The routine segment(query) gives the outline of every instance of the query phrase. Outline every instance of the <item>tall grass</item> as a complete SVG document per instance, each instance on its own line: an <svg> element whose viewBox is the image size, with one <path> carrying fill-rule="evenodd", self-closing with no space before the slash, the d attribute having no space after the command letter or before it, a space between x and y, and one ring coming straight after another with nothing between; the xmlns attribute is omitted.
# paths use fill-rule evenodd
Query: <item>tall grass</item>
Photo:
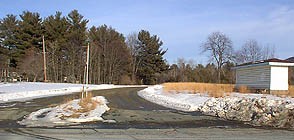
<svg viewBox="0 0 294 140"><path fill-rule="evenodd" d="M250 91L247 86L243 85L242 85L238 87L237 90L239 93L250 93Z"/></svg>
<svg viewBox="0 0 294 140"><path fill-rule="evenodd" d="M290 85L289 88L289 96L294 97L294 85Z"/></svg>
<svg viewBox="0 0 294 140"><path fill-rule="evenodd" d="M234 85L230 84L220 84L202 83L184 82L180 83L164 83L163 85L165 93L166 92L181 92L198 93L205 93L211 96L216 97L222 97L226 96L226 94L233 92L234 88Z"/></svg>
<svg viewBox="0 0 294 140"><path fill-rule="evenodd" d="M235 85L233 84L220 84L204 83L184 82L179 82L177 83L165 83L163 84L164 92L167 93L171 93L169 92L175 93L186 92L194 94L197 93L204 94L208 94L209 96L216 97L223 97L228 95L234 91ZM249 93L251 92L249 88L246 86L238 86L240 87L236 88L236 91L240 93ZM290 97L294 97L294 85L290 85L289 88L288 93L284 92L282 93L287 93L282 95L283 97L290 96ZM281 96L279 93L277 96Z"/></svg>
<svg viewBox="0 0 294 140"><path fill-rule="evenodd" d="M82 107L77 111L81 113L88 112L95 109L97 106L97 105L102 104L102 103L96 100L94 100L92 99L93 95L90 91L86 97L81 99L79 103L79 105Z"/></svg>
<svg viewBox="0 0 294 140"><path fill-rule="evenodd" d="M96 100L94 100L92 99L93 95L90 91L87 96L81 99L80 100L78 103L80 107L79 109L74 109L71 107L66 109L73 111L72 112L74 113L68 116L63 116L63 118L76 118L80 117L81 112L82 113L85 113L90 112L90 111L95 109L97 106L98 105L102 104L102 103ZM73 100L73 98L66 98L65 101L67 103Z"/></svg>

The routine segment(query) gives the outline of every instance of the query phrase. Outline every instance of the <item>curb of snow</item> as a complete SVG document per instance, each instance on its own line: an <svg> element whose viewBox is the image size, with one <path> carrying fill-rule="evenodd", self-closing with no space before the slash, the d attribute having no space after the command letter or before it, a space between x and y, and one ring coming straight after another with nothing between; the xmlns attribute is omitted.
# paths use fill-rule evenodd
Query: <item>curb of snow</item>
<svg viewBox="0 0 294 140"><path fill-rule="evenodd" d="M270 126L280 128L294 128L294 98L289 97L283 98L271 95L253 94L246 94L232 93L231 96L227 96L223 98L216 98L198 94L190 94L184 93L176 94L170 93L164 94L162 85L155 85L147 88L138 92L138 95L143 98L154 103L167 107L183 111L199 111L207 115L216 116L224 119L241 121L257 126Z"/></svg>

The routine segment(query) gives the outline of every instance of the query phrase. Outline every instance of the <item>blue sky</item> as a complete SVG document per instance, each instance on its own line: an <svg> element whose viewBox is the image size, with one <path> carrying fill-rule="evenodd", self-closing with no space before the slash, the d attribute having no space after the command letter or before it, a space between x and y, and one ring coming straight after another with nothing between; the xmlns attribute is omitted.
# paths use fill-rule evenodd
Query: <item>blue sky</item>
<svg viewBox="0 0 294 140"><path fill-rule="evenodd" d="M198 63L206 63L208 59L206 54L201 54L200 46L211 32L217 31L221 31L231 38L235 50L239 49L247 39L255 39L262 45L266 45L275 46L277 57L284 59L294 55L294 1L290 0L278 0L274 1L268 0L213 0L209 1L199 0L106 0L102 1L96 0L52 0L48 1L42 0L1 0L0 9L0 16L1 18L8 14L14 14L19 15L25 10L35 12L39 12L43 18L60 10L66 16L71 10L76 9L89 21L88 27L95 25L96 26L104 24L111 26L125 35L145 29L159 36L164 43L163 47L169 49L165 57L170 63L174 63L177 58L193 59Z"/></svg>

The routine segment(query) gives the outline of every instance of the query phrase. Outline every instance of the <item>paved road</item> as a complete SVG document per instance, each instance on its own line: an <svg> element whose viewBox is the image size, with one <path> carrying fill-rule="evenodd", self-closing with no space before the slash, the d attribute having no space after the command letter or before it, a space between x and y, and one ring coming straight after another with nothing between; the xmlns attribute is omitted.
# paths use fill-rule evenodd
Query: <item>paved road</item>
<svg viewBox="0 0 294 140"><path fill-rule="evenodd" d="M100 95L105 96L110 103L108 105L112 109L103 116L106 119L116 120L118 123L101 123L101 122L82 124L81 125L50 128L25 128L16 123L17 120L21 120L23 116L42 108L56 105L64 102L69 99L78 98L78 94L63 96L38 99L26 102L17 102L6 104L0 104L0 139L84 139L126 139L130 140L145 139L229 139L293 139L294 135L293 131L262 128L255 128L236 122L226 121L213 117L206 116L196 112L192 113L182 112L166 108L149 102L137 96L137 91L143 88L125 88L123 89L102 90L93 92L93 96Z"/></svg>

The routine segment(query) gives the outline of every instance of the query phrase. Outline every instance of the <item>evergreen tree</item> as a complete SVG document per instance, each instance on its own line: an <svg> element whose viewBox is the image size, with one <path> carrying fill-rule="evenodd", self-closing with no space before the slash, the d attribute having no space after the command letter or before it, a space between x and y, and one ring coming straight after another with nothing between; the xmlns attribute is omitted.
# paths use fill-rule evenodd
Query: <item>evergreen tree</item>
<svg viewBox="0 0 294 140"><path fill-rule="evenodd" d="M17 61L18 66L19 64L18 70L20 74L21 74L32 76L27 78L32 79L35 81L37 80L40 81L42 76L43 77L40 73L43 69L42 65L40 65L43 61L41 56L42 50L42 36L44 32L42 25L42 20L39 14L40 13L33 13L28 11L24 11L20 16L21 20L19 22L19 29L17 30L16 37L17 42L16 46L19 54L21 55L18 57L22 59L18 60ZM29 67L32 69L28 71L27 66L31 65L29 66L35 66L33 67ZM38 71L38 73L35 72Z"/></svg>
<svg viewBox="0 0 294 140"><path fill-rule="evenodd" d="M69 82L78 82L76 81L82 82L83 75L85 62L84 59L85 53L85 48L81 47L86 45L86 38L87 40L86 33L87 28L86 26L88 22L88 20L82 18L85 18L80 14L79 14L77 10L73 10L68 14L67 21L69 23L68 32L65 37L67 38L67 45L65 49L66 55L67 68L66 69L67 77Z"/></svg>
<svg viewBox="0 0 294 140"><path fill-rule="evenodd" d="M24 11L20 16L21 20L19 23L19 29L17 33L18 45L17 47L21 50L25 50L29 48L34 47L40 50L42 49L42 44L39 42L42 42L43 29L42 24L42 20L39 14L40 13L33 13L28 11Z"/></svg>
<svg viewBox="0 0 294 140"><path fill-rule="evenodd" d="M9 62L9 67L16 67L16 60L18 59L19 55L16 45L17 43L16 37L16 33L18 29L18 25L19 21L17 19L15 15L7 15L5 18L1 19L0 26L0 40L1 46L0 50L1 60L2 64L4 61L5 63Z"/></svg>
<svg viewBox="0 0 294 140"><path fill-rule="evenodd" d="M139 65L138 72L138 77L142 80L143 84L153 84L157 83L157 79L155 78L155 74L157 73L161 73L167 70L168 68L167 64L163 58L163 56L166 52L166 50L163 50L161 47L163 43L160 39L160 38L155 35L151 36L149 32L144 30L141 30L138 35L138 39L140 42L140 46L141 48L138 54L138 56L141 61Z"/></svg>
<svg viewBox="0 0 294 140"><path fill-rule="evenodd" d="M67 32L69 25L65 17L63 17L61 12L56 12L55 16L52 15L48 17L44 20L45 35L46 51L48 55L47 55L48 75L48 79L55 82L62 82L64 75L64 66L65 62L64 57L65 59L64 49L66 45L67 41L66 38Z"/></svg>

